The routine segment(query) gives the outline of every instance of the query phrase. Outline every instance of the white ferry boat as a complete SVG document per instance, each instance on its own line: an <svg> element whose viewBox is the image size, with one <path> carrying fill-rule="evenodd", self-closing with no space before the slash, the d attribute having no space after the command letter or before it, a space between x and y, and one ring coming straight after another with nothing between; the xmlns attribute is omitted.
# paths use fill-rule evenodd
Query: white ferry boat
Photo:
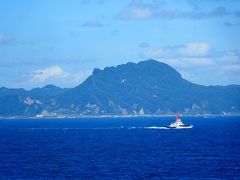
<svg viewBox="0 0 240 180"><path fill-rule="evenodd" d="M179 117L179 115L177 112L176 117L176 121L171 123L169 126L166 127L171 128L176 128L180 129L187 128L192 128L193 126L194 125L189 125L183 124L183 123Z"/></svg>

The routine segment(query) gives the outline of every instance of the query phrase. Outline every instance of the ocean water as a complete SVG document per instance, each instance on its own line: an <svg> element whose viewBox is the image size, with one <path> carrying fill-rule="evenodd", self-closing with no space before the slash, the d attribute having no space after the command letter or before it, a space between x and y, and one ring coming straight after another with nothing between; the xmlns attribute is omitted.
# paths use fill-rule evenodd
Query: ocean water
<svg viewBox="0 0 240 180"><path fill-rule="evenodd" d="M174 117L136 117L132 118L100 118L70 119L31 119L1 120L0 131L0 179L165 179L193 179L207 178L214 179L240 179L240 117L182 117L183 123L195 125L192 129L156 129L148 127L161 127L174 121Z"/></svg>

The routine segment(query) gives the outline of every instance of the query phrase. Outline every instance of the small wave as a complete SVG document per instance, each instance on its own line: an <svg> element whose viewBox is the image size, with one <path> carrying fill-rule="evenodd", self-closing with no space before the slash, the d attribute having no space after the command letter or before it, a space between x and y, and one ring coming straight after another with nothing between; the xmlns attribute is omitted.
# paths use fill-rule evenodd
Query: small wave
<svg viewBox="0 0 240 180"><path fill-rule="evenodd" d="M132 126L134 127L128 127L128 129L142 129L144 127L138 127Z"/></svg>

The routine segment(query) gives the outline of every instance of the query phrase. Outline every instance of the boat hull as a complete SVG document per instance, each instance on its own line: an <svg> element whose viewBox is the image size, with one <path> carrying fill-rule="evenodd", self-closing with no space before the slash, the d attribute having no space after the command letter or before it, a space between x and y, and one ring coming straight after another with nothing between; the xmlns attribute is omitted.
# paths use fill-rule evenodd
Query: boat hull
<svg viewBox="0 0 240 180"><path fill-rule="evenodd" d="M172 129L188 129L193 127L193 125L181 125L183 126L178 126L174 127L170 126L166 126L167 128Z"/></svg>

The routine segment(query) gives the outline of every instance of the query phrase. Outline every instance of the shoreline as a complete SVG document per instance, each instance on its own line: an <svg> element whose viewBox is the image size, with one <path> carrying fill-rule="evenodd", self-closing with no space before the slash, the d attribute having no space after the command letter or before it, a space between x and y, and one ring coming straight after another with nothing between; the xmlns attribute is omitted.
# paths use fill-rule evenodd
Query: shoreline
<svg viewBox="0 0 240 180"><path fill-rule="evenodd" d="M113 118L111 119L124 118L138 118L145 117L154 118L161 117L159 118L166 117L175 117L175 114L170 114L168 115L104 115L94 116L88 115L90 116L84 115L78 115L80 116L75 115L71 115L53 116L33 117L23 116L18 116L4 117L0 117L0 120L15 120L17 119L32 120L39 119L37 120L44 119L98 119L102 118L106 119ZM181 117L202 117L206 118L215 117L227 117L236 116L240 116L240 114L207 114L189 115L180 114Z"/></svg>

